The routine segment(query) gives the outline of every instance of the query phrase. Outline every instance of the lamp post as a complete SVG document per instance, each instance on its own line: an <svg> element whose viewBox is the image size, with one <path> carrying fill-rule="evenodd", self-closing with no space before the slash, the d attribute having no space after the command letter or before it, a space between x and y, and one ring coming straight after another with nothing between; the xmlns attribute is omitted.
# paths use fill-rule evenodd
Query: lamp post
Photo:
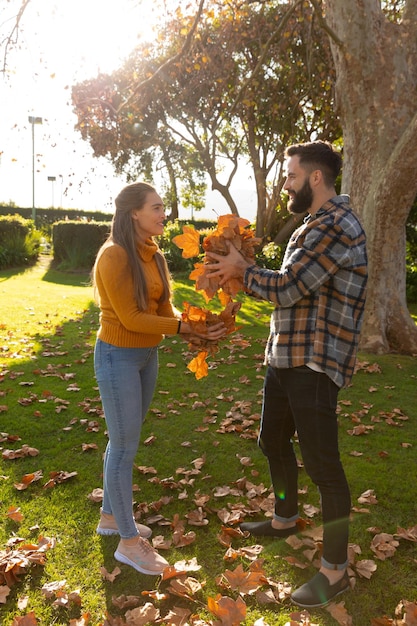
<svg viewBox="0 0 417 626"><path fill-rule="evenodd" d="M56 177L54 176L48 176L48 182L49 180L52 184L52 208L54 208L54 184L56 180Z"/></svg>
<svg viewBox="0 0 417 626"><path fill-rule="evenodd" d="M35 149L34 128L35 124L42 124L42 117L29 116L28 119L29 122L32 126L32 219L36 226L36 218L35 197Z"/></svg>

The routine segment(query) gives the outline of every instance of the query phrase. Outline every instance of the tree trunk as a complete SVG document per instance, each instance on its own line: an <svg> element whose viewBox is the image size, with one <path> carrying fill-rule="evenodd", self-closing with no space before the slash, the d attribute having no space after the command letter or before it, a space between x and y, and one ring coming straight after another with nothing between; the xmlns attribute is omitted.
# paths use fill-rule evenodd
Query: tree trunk
<svg viewBox="0 0 417 626"><path fill-rule="evenodd" d="M344 161L342 191L350 194L353 206L361 217L366 232L369 261L369 280L364 322L361 337L361 350L383 353L393 350L409 354L417 353L417 328L407 310L405 284L405 224L414 199L417 194L417 160L415 150L417 143L416 89L417 81L417 22L413 16L417 10L417 0L407 0L402 22L398 24L387 20L382 11L380 0L324 0L326 24L329 28L330 38L336 70L336 97L342 124L344 141Z"/></svg>

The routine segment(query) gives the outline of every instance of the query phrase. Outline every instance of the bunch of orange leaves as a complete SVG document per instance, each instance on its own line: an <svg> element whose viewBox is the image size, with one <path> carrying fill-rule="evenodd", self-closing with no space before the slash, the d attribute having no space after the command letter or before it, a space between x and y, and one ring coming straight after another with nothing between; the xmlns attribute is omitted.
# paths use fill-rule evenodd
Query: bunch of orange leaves
<svg viewBox="0 0 417 626"><path fill-rule="evenodd" d="M244 289L243 280L237 278L229 279L220 287L220 278L211 276L207 264L211 262L206 253L213 252L222 255L227 255L232 244L248 262L255 262L255 247L260 243L260 239L256 238L248 220L229 214L218 217L218 226L207 233L200 244L201 234L193 226L187 225L183 226L183 234L173 238L173 242L181 249L183 258L191 258L203 255L202 260L195 264L189 278L195 281L195 289L201 293L208 303L216 294L224 308L222 312L218 315L208 310L185 303L182 319L190 324L194 332L203 334L208 327L221 321L225 324L228 335L236 330L236 316L241 304L233 303L232 298ZM190 350L198 351L197 356L188 364L188 368L195 373L197 380L208 375L207 356L215 354L218 350L218 342L201 339L193 335L188 338Z"/></svg>
<svg viewBox="0 0 417 626"><path fill-rule="evenodd" d="M195 288L202 293L207 302L217 294L224 305L239 292L245 290L242 280L237 278L229 279L220 287L219 278L210 276L210 272L207 268L207 264L211 262L206 253L213 252L223 256L228 254L230 245L234 246L248 262L255 262L255 249L262 239L256 238L253 229L249 228L250 221L231 214L219 216L217 227L210 231L203 239L200 246L200 232L190 225L183 226L183 234L173 238L173 242L181 249L183 258L191 258L200 256L202 247L204 254L202 261L197 262L189 277L196 282Z"/></svg>
<svg viewBox="0 0 417 626"><path fill-rule="evenodd" d="M226 336L236 330L236 315L242 305L238 302L232 302L230 301L221 312L217 314L206 309L194 306L186 302L183 305L182 320L190 325L194 334L183 336L187 339L189 349L198 352L197 356L193 358L187 366L189 370L195 374L196 379L200 379L208 375L208 369L207 356L212 356L218 352L219 348L218 342L201 337L210 327L222 321L226 329Z"/></svg>

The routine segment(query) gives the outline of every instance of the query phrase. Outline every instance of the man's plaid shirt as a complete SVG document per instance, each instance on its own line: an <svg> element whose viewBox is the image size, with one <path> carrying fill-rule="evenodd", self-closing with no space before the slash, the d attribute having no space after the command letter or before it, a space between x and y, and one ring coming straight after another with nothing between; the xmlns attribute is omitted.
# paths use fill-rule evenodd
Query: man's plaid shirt
<svg viewBox="0 0 417 626"><path fill-rule="evenodd" d="M277 271L251 266L245 271L244 282L248 290L277 306L271 315L270 332L265 353L265 363L275 368L290 368L313 363L324 372L340 387L346 386L352 378L364 308L367 277L367 260L365 234L359 220L349 205L349 196L341 195L326 202L316 214L305 219L303 225L294 232L287 246L281 269Z"/></svg>

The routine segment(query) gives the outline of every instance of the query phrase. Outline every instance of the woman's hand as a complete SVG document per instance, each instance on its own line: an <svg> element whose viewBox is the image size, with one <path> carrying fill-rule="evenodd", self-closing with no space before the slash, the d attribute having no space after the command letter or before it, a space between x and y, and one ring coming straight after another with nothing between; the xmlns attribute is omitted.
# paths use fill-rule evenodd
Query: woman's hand
<svg viewBox="0 0 417 626"><path fill-rule="evenodd" d="M207 273L208 277L220 277L219 284L222 285L232 278L243 278L246 268L252 264L245 260L241 253L238 251L234 245L228 242L229 251L227 255L223 256L210 251L206 251L206 257L214 262L212 263L205 263L205 268L209 270Z"/></svg>
<svg viewBox="0 0 417 626"><path fill-rule="evenodd" d="M181 321L180 330L180 335L192 335L208 341L217 341L222 338L227 334L227 329L224 323L221 321L215 324L206 327L204 332L197 332L191 328L191 325L186 322ZM189 340L189 337L186 338Z"/></svg>

